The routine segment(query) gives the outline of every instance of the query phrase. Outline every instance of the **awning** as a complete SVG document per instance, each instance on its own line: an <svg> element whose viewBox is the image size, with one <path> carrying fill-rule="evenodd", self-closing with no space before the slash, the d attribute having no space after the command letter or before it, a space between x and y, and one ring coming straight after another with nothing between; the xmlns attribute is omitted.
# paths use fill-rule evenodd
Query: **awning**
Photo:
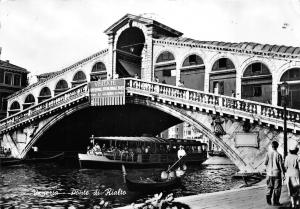
<svg viewBox="0 0 300 209"><path fill-rule="evenodd" d="M95 140L112 140L119 141L140 142L145 142L158 143L163 144L161 143L167 144L169 143L168 140L156 137L137 137L115 136L111 136L107 137L94 137ZM92 139L92 137L89 138Z"/></svg>
<svg viewBox="0 0 300 209"><path fill-rule="evenodd" d="M140 76L140 66L134 63L119 59L118 61L120 62L120 63L130 76L134 77L136 73L137 74Z"/></svg>

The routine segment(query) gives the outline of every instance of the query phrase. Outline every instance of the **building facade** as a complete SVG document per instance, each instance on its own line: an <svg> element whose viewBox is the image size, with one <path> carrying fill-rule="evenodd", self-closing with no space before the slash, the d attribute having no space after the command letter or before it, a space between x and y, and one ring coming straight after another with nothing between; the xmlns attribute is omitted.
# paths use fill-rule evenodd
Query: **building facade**
<svg viewBox="0 0 300 209"><path fill-rule="evenodd" d="M29 72L25 69L21 67L12 64L8 61L4 61L0 60L0 119L6 117L7 113L7 97L12 94L20 90L28 85L27 76ZM14 103L10 106L9 113L7 114L12 114L19 111L22 108L19 103ZM27 100L23 102L23 107L27 105L27 103L28 103L32 102L29 100Z"/></svg>

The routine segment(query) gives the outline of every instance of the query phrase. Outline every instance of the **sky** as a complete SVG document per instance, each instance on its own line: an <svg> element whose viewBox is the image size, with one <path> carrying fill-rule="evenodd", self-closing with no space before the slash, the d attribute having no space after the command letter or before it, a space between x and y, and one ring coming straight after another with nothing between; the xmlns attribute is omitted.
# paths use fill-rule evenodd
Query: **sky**
<svg viewBox="0 0 300 209"><path fill-rule="evenodd" d="M183 36L199 40L208 41L243 42L255 42L265 44L274 44L300 47L300 0L0 0L0 47L2 47L1 60L8 60L12 63L25 68L33 75L60 70L107 47L108 37L102 32L128 13L149 17L184 33Z"/></svg>

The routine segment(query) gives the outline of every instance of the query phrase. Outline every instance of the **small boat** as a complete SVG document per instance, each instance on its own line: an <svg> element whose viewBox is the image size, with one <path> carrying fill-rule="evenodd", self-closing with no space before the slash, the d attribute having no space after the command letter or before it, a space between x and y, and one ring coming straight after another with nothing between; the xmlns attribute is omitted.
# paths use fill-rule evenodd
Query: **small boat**
<svg viewBox="0 0 300 209"><path fill-rule="evenodd" d="M146 191L161 190L165 190L177 187L181 185L181 178L179 177L172 178L170 179L157 181L150 179L148 179L140 181L134 180L129 180L126 176L126 182L127 188L131 191Z"/></svg>
<svg viewBox="0 0 300 209"><path fill-rule="evenodd" d="M164 180L159 177L153 178L149 178L138 180L132 180L128 179L125 169L125 166L122 166L123 173L128 190L133 191L155 191L160 190L158 191L165 190L166 190L178 187L181 185L181 179L185 172L184 170L184 173L180 173L183 175L172 177L174 178L169 178Z"/></svg>
<svg viewBox="0 0 300 209"><path fill-rule="evenodd" d="M52 162L62 159L64 155L64 153L59 153L59 154L52 156L48 157L30 158L18 159L14 158L10 158L4 157L6 158L0 158L0 165L3 166L9 166L23 164L33 163Z"/></svg>
<svg viewBox="0 0 300 209"><path fill-rule="evenodd" d="M188 155L184 160L186 164L197 164L199 165L207 159L207 155L205 149L202 148L207 145L198 141L192 140L185 141L181 140L176 141L164 139L156 137L113 137L92 137L89 139L99 145L99 147L106 147L106 149L102 149L98 152L89 150L87 154L78 153L78 157L80 168L100 168L119 169L123 164L129 168L140 168L159 167L169 165L176 161L178 159L177 152L179 145L183 146ZM145 152L145 147L151 151ZM122 147L123 145L124 149L120 148L116 149L118 147ZM115 148L113 150L109 149L111 147Z"/></svg>

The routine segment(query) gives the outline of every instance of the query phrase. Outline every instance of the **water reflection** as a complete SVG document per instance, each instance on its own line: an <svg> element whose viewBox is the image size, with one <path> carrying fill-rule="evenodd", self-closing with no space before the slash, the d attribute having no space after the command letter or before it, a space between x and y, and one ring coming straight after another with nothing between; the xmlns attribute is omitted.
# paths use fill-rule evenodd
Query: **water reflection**
<svg viewBox="0 0 300 209"><path fill-rule="evenodd" d="M22 165L2 168L0 176L0 205L5 207L14 206L21 208L36 207L41 208L46 207L66 207L72 205L81 208L89 208L94 206L104 199L109 202L113 207L129 204L133 202L141 202L153 194L146 193L139 193L128 191L124 183L121 170L82 169L66 168L56 164L37 164L35 165ZM189 168L184 178L182 187L171 190L177 196L183 196L224 190L233 188L243 183L230 177L238 170L233 166L215 166L194 166ZM152 169L132 170L127 171L130 178L136 178L154 175L160 173L162 169Z"/></svg>

